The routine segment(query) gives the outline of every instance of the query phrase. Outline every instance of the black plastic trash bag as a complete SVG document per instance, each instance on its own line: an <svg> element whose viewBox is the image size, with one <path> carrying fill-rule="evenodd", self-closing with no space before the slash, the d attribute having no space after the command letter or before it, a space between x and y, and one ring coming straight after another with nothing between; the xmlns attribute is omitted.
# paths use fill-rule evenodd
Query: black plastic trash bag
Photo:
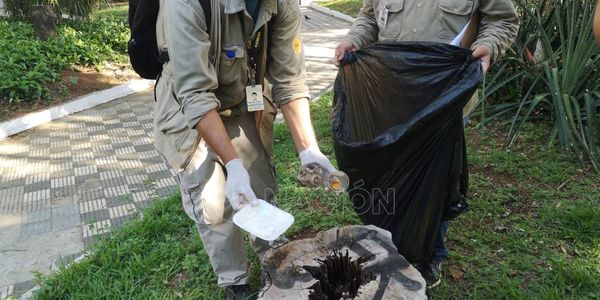
<svg viewBox="0 0 600 300"><path fill-rule="evenodd" d="M470 50L439 43L378 43L366 49L351 53L347 53L335 83L333 130L335 152L340 169L348 174L350 181L349 193L355 208L365 224L373 224L391 232L400 253L413 263L430 261L441 220L454 218L467 208L466 199L468 180L462 110L483 79L483 74L480 61L472 61Z"/></svg>

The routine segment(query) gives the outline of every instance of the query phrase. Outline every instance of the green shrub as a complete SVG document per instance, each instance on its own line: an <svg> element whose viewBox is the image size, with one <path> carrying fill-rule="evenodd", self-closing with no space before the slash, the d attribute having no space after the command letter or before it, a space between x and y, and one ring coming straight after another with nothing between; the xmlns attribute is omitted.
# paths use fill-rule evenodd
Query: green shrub
<svg viewBox="0 0 600 300"><path fill-rule="evenodd" d="M592 33L592 17L595 0L567 0L563 1L542 0L529 3L517 2L522 16L521 25L516 41L505 57L496 63L488 78L484 91L484 98L487 103L480 111L483 120L511 115L510 144L518 137L525 123L534 120L550 121L554 125L550 134L550 141L556 140L583 160L589 160L599 172L600 164L598 160L600 156L600 48L596 47Z"/></svg>
<svg viewBox="0 0 600 300"><path fill-rule="evenodd" d="M66 21L59 27L57 36L45 42L36 39L31 25L21 22L0 20L0 57L4 58L0 62L0 103L9 103L45 99L48 95L47 83L55 81L59 78L62 71L70 65L94 66L106 61L112 61L120 59L126 52L126 46L128 35L128 29L126 23L110 18L98 18L93 20L83 21Z"/></svg>

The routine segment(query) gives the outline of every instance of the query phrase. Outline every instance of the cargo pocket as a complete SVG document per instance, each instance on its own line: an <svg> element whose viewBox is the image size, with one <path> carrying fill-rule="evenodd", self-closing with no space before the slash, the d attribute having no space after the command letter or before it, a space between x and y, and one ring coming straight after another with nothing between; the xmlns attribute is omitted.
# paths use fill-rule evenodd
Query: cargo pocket
<svg viewBox="0 0 600 300"><path fill-rule="evenodd" d="M379 36L385 38L394 38L400 35L402 27L402 13L404 4L404 0L384 0L380 1L376 11L376 18L379 29ZM385 12L387 9L387 19L384 26L382 18L386 19Z"/></svg>
<svg viewBox="0 0 600 300"><path fill-rule="evenodd" d="M226 212L231 209L229 205L227 205L225 197L225 176L221 164L219 164L217 156L213 152L209 152L202 141L186 169L178 174L181 187L182 197L182 203L185 211L188 216L197 223L208 225L215 225L224 222Z"/></svg>
<svg viewBox="0 0 600 300"><path fill-rule="evenodd" d="M438 35L441 39L445 39L449 42L453 39L460 33L467 23L471 15L474 6L473 0L440 0L439 8L440 12L439 16L440 28Z"/></svg>

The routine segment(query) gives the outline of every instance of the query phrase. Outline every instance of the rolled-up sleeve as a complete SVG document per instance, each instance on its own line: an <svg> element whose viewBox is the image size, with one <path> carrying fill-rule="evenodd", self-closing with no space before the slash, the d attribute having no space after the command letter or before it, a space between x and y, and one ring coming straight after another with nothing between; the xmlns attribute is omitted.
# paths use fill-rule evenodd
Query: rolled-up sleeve
<svg viewBox="0 0 600 300"><path fill-rule="evenodd" d="M366 47L378 40L379 29L376 22L374 13L373 2L372 0L365 0L361 9L353 25L348 33L344 38L349 41L358 49Z"/></svg>
<svg viewBox="0 0 600 300"><path fill-rule="evenodd" d="M199 1L183 0L169 0L164 2L164 15L166 42L170 60L169 66L173 74L174 88L177 99L180 104L187 123L190 128L194 128L203 116L208 112L219 107L220 103L213 91L217 89L218 83L216 71L209 58L210 41L204 14Z"/></svg>
<svg viewBox="0 0 600 300"><path fill-rule="evenodd" d="M481 0L479 6L479 10L481 17L479 32L475 41L471 47L473 49L479 46L487 46L491 52L491 57L493 61L499 58L513 42L516 37L519 28L517 12L511 0Z"/></svg>
<svg viewBox="0 0 600 300"><path fill-rule="evenodd" d="M302 42L300 36L300 18L301 14L298 2L297 0L280 0L280 5L278 5L278 12L275 20L271 26L269 61L266 77L273 86L272 90L275 103L279 106L283 105L297 99L310 97L309 91L306 81L306 76L304 52Z"/></svg>

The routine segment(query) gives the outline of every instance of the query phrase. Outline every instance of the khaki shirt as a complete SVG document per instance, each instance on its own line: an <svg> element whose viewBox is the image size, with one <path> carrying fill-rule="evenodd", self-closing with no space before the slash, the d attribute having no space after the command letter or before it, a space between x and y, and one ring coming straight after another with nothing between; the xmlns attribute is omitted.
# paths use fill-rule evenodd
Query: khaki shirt
<svg viewBox="0 0 600 300"><path fill-rule="evenodd" d="M518 17L512 0L364 0L364 4L353 26L346 37L356 48L363 48L374 42L422 41L450 43L461 31L475 12L479 12L480 16L479 30L475 42L471 45L472 49L480 45L487 46L491 51L492 60L496 60L510 45L516 36L518 29ZM378 22L378 18L384 17L387 10L387 22Z"/></svg>
<svg viewBox="0 0 600 300"><path fill-rule="evenodd" d="M250 78L246 45L260 27L269 21L273 14L277 16L270 29L271 38L269 52L269 61L266 77L272 85L273 97L276 104L280 105L296 99L309 96L306 80L304 55L300 41L300 9L297 1L289 0L262 0L255 27L250 16L245 10L245 0L220 0L220 25L221 48L218 54L219 64L218 74L209 58L209 54L211 43L205 22L205 15L198 0L162 0L157 27L157 38L160 50L169 52L170 62L164 67L173 78L174 89L190 128L194 127L202 116L211 109L219 108L224 109L238 105L245 100L245 90ZM230 57L232 53L236 53L234 57Z"/></svg>
<svg viewBox="0 0 600 300"><path fill-rule="evenodd" d="M161 0L159 15L157 22L157 39L159 50L169 52L170 61L164 65L161 77L156 86L156 101L154 121L155 136L157 147L177 171L185 168L200 140L194 127L208 111L215 109L222 110L240 105L246 99L245 88L250 82L250 71L246 44L252 41L255 33L266 23L274 16L275 20L269 24L269 41L266 73L265 77L272 85L272 99L278 106L297 99L310 97L306 79L304 52L300 38L301 13L297 0L262 0L255 26L245 7L245 0L218 0L219 6L213 6L211 34L207 33L207 27L203 10L199 0ZM210 36L216 37L211 41Z"/></svg>

